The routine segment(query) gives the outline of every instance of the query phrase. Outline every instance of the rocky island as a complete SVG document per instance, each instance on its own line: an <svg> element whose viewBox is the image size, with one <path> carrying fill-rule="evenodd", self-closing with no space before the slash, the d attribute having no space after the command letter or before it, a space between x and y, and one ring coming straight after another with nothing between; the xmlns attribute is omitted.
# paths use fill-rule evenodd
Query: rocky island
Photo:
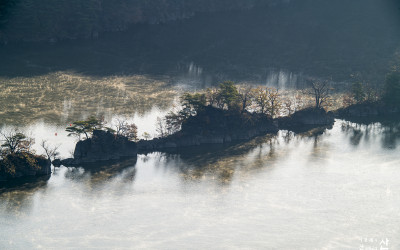
<svg viewBox="0 0 400 250"><path fill-rule="evenodd" d="M7 132L9 133L1 132L3 139L1 146L0 173L0 184L9 181L24 178L33 178L43 176L47 176L51 174L51 160L43 156L34 154L34 152L31 148L33 140L27 137L22 133L14 131Z"/></svg>

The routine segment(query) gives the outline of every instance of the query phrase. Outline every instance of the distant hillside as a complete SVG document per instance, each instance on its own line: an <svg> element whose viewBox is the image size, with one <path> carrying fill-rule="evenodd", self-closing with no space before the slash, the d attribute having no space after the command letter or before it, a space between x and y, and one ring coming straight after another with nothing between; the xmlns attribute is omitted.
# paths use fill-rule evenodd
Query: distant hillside
<svg viewBox="0 0 400 250"><path fill-rule="evenodd" d="M149 23L154 24L191 17L196 13L217 11L221 10L244 9L252 8L256 5L263 5L281 1L279 0L191 0L153 0L149 1L145 0L42 0L0 0L0 40L7 41L23 40L24 41L39 41L51 39L71 39L97 37L99 33L110 31L122 31L127 29L130 25L138 23Z"/></svg>
<svg viewBox="0 0 400 250"><path fill-rule="evenodd" d="M1 15L0 41L8 41L8 45L0 49L3 57L0 63L0 75L12 74L19 75L28 72L36 74L46 71L70 69L91 74L114 74L158 72L162 74L181 69L181 65L195 64L209 74L222 78L230 78L234 75L244 78L265 79L269 69L284 70L301 74L331 78L340 81L349 79L350 75L358 72L369 81L382 82L395 52L400 48L400 1L395 0L174 0L10 0L1 0ZM45 41L36 44L30 43L20 44L15 41ZM47 41L53 41L51 47Z"/></svg>

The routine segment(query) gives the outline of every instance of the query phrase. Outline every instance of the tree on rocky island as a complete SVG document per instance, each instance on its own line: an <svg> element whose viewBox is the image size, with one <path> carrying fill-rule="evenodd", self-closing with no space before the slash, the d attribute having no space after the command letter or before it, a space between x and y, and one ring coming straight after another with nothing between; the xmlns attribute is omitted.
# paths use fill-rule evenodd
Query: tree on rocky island
<svg viewBox="0 0 400 250"><path fill-rule="evenodd" d="M206 98L208 105L213 106L215 106L219 108L223 108L223 103L221 102L221 98L219 94L219 90L213 87L214 88L207 88L205 92Z"/></svg>
<svg viewBox="0 0 400 250"><path fill-rule="evenodd" d="M182 123L190 117L197 115L197 113L206 107L207 103L207 97L205 93L195 93L191 94L186 92L180 97L181 107L183 108L177 111L175 110L171 111L163 118L158 117L156 124L156 129L158 136L162 138L177 132L181 129Z"/></svg>
<svg viewBox="0 0 400 250"><path fill-rule="evenodd" d="M278 90L273 88L269 88L259 87L255 89L254 90L254 101L258 107L261 113L267 114L272 116L273 117L277 116L279 113L282 106L281 98Z"/></svg>
<svg viewBox="0 0 400 250"><path fill-rule="evenodd" d="M267 110L268 114L272 116L273 118L279 115L282 105L281 98L278 90L273 88L268 88L266 89L267 95Z"/></svg>
<svg viewBox="0 0 400 250"><path fill-rule="evenodd" d="M58 151L59 145L55 146L50 146L46 140L42 140L41 144L40 145L43 149L44 150L46 155L48 159L48 160L52 161L55 160L56 157L59 156L59 152Z"/></svg>
<svg viewBox="0 0 400 250"><path fill-rule="evenodd" d="M265 88L261 87L257 87L259 88L253 89L254 95L254 101L259 109L261 113L266 113L268 102L268 94Z"/></svg>
<svg viewBox="0 0 400 250"><path fill-rule="evenodd" d="M196 115L197 112L201 109L205 107L207 103L207 99L205 94L203 93L193 93L195 94L188 93L184 93L181 97L180 99L183 110L182 108L183 115L184 114L188 116Z"/></svg>
<svg viewBox="0 0 400 250"><path fill-rule="evenodd" d="M90 116L87 120L73 122L70 126L66 128L66 131L69 132L68 136L76 136L80 139L82 134L84 134L87 140L88 139L89 139L94 130L101 129L103 129L105 125L104 118L99 119L94 116Z"/></svg>
<svg viewBox="0 0 400 250"><path fill-rule="evenodd" d="M1 141L1 151L2 155L12 154L25 153L29 153L31 152L31 148L34 142L34 140L33 139L28 137L22 133L15 130L14 131L6 132L0 131L0 135L3 137Z"/></svg>
<svg viewBox="0 0 400 250"><path fill-rule="evenodd" d="M245 85L239 85L237 89L238 89L238 96L241 103L241 108L242 114L252 103L252 101L254 97L254 93L253 88L252 86L248 84L243 84Z"/></svg>
<svg viewBox="0 0 400 250"><path fill-rule="evenodd" d="M221 97L222 103L226 106L228 110L232 110L238 107L239 103L239 95L237 87L235 86L234 82L230 81L225 81L219 85L219 96Z"/></svg>
<svg viewBox="0 0 400 250"><path fill-rule="evenodd" d="M42 157L34 155L33 152L34 152L31 148L34 142L34 140L19 132L14 130L7 133L2 131L0 133L2 137L1 142L1 146L0 175L15 176L17 172L22 172L26 170L31 170L35 171L41 169L38 163L38 159L42 159Z"/></svg>
<svg viewBox="0 0 400 250"><path fill-rule="evenodd" d="M315 100L315 108L317 109L321 109L323 105L327 103L329 98L330 98L330 90L331 90L330 86L329 81L325 80L321 80L311 79L310 82L310 88L306 93L312 95Z"/></svg>
<svg viewBox="0 0 400 250"><path fill-rule="evenodd" d="M122 119L118 118L117 120L116 118L116 123L114 126L114 131L117 136L123 136L128 138L128 140L136 142L138 141L137 131L137 127L136 124L132 123L129 123L126 119Z"/></svg>

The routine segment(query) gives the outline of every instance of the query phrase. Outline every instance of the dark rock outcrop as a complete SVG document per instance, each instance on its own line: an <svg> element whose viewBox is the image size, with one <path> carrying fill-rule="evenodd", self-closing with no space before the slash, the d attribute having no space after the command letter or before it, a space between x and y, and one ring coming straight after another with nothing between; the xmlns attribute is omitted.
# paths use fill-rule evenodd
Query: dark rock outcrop
<svg viewBox="0 0 400 250"><path fill-rule="evenodd" d="M340 109L335 112L335 116L338 118L361 117L384 116L386 116L400 113L400 109L399 107L387 105L383 103L379 102L374 102L376 103L364 103L351 105L345 108Z"/></svg>
<svg viewBox="0 0 400 250"><path fill-rule="evenodd" d="M325 109L308 108L303 110L298 111L288 117L284 117L277 119L280 129L290 130L296 132L315 127L324 126L330 126L334 124L334 116L332 112L326 112Z"/></svg>
<svg viewBox="0 0 400 250"><path fill-rule="evenodd" d="M51 173L51 161L44 157L31 154L27 153L13 154L8 155L0 161L0 181L6 181L24 178L27 177L36 177L50 175Z"/></svg>
<svg viewBox="0 0 400 250"><path fill-rule="evenodd" d="M149 151L172 148L177 148L191 146L198 146L204 144L219 144L242 140L248 140L257 136L264 135L268 133L276 133L278 129L277 125L272 118L264 114L251 113L247 112L242 113L226 111L209 106L207 106L196 115L188 118L182 125L182 130L172 135L165 138L159 138L148 141L143 140L138 143L139 151Z"/></svg>
<svg viewBox="0 0 400 250"><path fill-rule="evenodd" d="M76 165L84 163L89 163L101 161L117 160L123 157L135 157L137 154L137 146L135 142L129 141L127 137L122 136L118 136L106 131L98 130L93 131L93 137L82 141L79 141L76 145L73 159L67 159L60 162L64 165Z"/></svg>

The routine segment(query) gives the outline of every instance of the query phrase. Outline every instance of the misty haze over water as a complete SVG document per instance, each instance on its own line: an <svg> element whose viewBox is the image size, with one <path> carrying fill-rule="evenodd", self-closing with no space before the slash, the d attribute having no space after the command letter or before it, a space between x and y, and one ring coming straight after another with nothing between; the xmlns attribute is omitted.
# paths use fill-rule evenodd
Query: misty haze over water
<svg viewBox="0 0 400 250"><path fill-rule="evenodd" d="M71 157L77 138L67 136L65 128L70 123L93 115L102 116L110 123L117 118L126 118L137 125L139 134L148 133L153 137L157 137L156 120L177 109L180 95L186 91L201 91L227 80L277 88L282 91L305 88L311 77L330 81L338 93L357 80L380 88L392 66L400 63L400 2L393 0L248 0L196 0L192 1L96 0L86 1L74 0L0 1L0 126L4 131L16 128L36 139L35 151L43 153L38 143L44 139L53 145L60 145L61 158ZM348 121L338 118L332 127L299 134L282 130L277 134L259 137L247 142L217 145L166 152L139 154L139 158L75 168L63 167L55 169L50 177L33 182L0 188L0 249L66 248L213 249L360 249L365 237L379 243L365 246L380 247L381 240L390 239L389 249L400 249L399 232L399 149L400 125L398 116L389 119Z"/></svg>

